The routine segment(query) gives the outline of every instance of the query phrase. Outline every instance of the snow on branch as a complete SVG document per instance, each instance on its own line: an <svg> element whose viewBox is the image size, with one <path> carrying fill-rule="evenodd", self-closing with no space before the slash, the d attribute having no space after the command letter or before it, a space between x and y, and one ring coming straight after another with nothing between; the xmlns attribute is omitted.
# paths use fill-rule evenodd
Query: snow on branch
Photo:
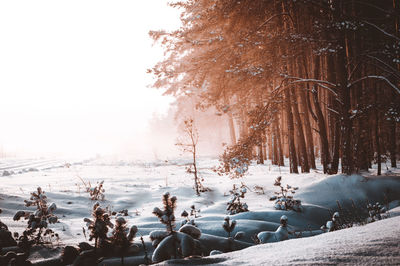
<svg viewBox="0 0 400 266"><path fill-rule="evenodd" d="M359 79L350 83L349 83L347 87L350 88L357 83L366 79L377 79L385 81L387 84L393 88L400 94L400 88L398 87L387 79L386 77L382 76L368 75L370 76L366 76Z"/></svg>
<svg viewBox="0 0 400 266"><path fill-rule="evenodd" d="M389 37L393 38L398 41L400 41L400 38L394 35L387 32L383 29L379 27L375 24L371 23L367 21L361 21L364 23L368 25L373 27L384 34L385 35Z"/></svg>
<svg viewBox="0 0 400 266"><path fill-rule="evenodd" d="M337 96L337 93L331 88L329 86L334 87L336 87L336 84L329 82L330 81L321 80L306 78L302 78L290 76L287 76L286 79L296 79L288 84L302 83L306 83L310 82L313 83L317 83L319 86L328 90L336 96ZM327 84L328 86L326 86Z"/></svg>

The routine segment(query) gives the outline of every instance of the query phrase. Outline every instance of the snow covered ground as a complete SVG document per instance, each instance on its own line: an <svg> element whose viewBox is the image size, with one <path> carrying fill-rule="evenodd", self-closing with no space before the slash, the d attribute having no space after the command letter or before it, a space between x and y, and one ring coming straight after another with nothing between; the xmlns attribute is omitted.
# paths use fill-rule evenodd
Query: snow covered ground
<svg viewBox="0 0 400 266"><path fill-rule="evenodd" d="M351 205L353 201L357 207L364 208L368 201L372 203L390 201L393 208L400 205L400 173L395 168L379 177L372 172L348 177L340 175L326 176L319 169L307 174L289 174L288 168L272 166L269 162L265 165L253 165L245 178L233 180L219 176L211 169L219 164L215 159L204 158L200 160L199 168L205 186L212 190L197 197L194 192L192 176L186 172L186 165L190 162L183 159L151 162L113 160L108 158L83 161L47 160L0 160L0 171L7 171L13 174L0 176L0 207L3 211L0 218L13 231L21 232L26 224L23 220L16 222L11 219L17 210L30 210L22 204L39 185L45 191L50 202L55 202L58 207L56 214L60 219L59 223L50 226L60 235L60 245L75 244L86 240L81 228L85 226L82 218L90 217L91 209L94 202L90 200L82 181L92 184L104 180L105 200L101 205L116 211L127 209L129 214L127 218L129 225L138 225L140 235L148 235L152 230L165 228L152 213L154 207L162 207L161 196L167 191L178 198L176 214L179 223L182 210L189 211L191 204L202 211L196 221L203 234L201 241L209 241L209 249L217 249L227 235L221 225L226 214L226 205L233 184L240 185L242 181L249 189L244 200L249 207L250 212L235 215L231 218L237 220L237 226L233 234L243 230L246 234L242 244L238 244L238 248L253 245L252 237L261 231L274 231L279 225L279 219L284 213L288 218L289 230L304 231L306 236L310 230L315 232L330 219L333 211L337 209L337 200L348 213L352 211ZM355 259L360 256L360 260L377 259L379 263L399 262L399 253L394 250L399 247L399 229L394 225L399 224L399 218L392 218L365 226L353 228L303 239L294 239L278 243L261 245L236 252L209 258L226 265L239 264L273 264L354 262L345 251L352 245L358 246L353 251ZM273 185L276 176L281 176L284 184L300 187L294 198L302 200L303 212L278 211L273 208L273 203L269 199L277 189ZM380 254L390 254L386 261ZM339 256L333 257L329 247ZM380 227L384 234L376 234ZM368 250L376 250L370 255ZM221 237L215 239L211 235ZM361 249L368 249L366 253Z"/></svg>
<svg viewBox="0 0 400 266"><path fill-rule="evenodd" d="M292 265L296 264L307 265L335 265L339 264L358 265L400 265L400 217L396 217L383 220L362 226L345 229L308 238L293 239L276 243L272 243L259 245L242 250L195 261L191 261L192 265L198 263L205 264L212 263L218 265ZM183 261L171 261L171 264L185 263ZM400 208L397 208L397 215L400 214Z"/></svg>

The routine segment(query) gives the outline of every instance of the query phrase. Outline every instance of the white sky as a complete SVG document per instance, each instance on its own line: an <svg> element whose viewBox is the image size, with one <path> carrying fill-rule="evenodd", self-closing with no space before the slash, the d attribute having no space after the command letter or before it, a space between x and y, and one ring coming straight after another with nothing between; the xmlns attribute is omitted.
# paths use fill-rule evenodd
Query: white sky
<svg viewBox="0 0 400 266"><path fill-rule="evenodd" d="M162 58L162 51L156 47L152 47L152 40L147 36L150 29L173 29L179 26L179 12L166 6L167 0L147 0L141 1L67 0L30 1L13 0L0 2L0 147L5 151L23 154L74 154L85 155L99 153L114 153L145 134L148 119L156 112L165 112L171 99L161 96L161 92L145 87L151 83L151 76L145 73L147 69Z"/></svg>

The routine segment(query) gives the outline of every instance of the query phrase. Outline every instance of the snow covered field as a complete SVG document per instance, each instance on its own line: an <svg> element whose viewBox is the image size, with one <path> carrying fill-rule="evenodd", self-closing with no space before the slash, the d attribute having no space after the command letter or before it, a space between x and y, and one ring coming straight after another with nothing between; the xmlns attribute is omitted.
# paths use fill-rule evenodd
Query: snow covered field
<svg viewBox="0 0 400 266"><path fill-rule="evenodd" d="M212 190L198 196L194 194L192 177L185 168L189 161L177 160L150 162L99 159L79 162L73 161L49 160L0 161L0 171L14 172L0 177L0 207L3 211L0 218L13 231L22 232L26 225L26 221L13 221L12 218L17 210L30 210L22 204L39 185L46 192L49 202L55 202L58 208L55 214L60 218L60 222L51 226L60 236L60 245L74 245L86 239L81 230L85 225L82 218L90 216L93 203L86 192L82 181L93 184L104 180L105 200L101 205L116 211L127 209L129 214L127 220L129 225L136 225L139 229L139 235L147 236L152 230L165 228L152 213L154 207L162 207L161 197L167 191L178 198L176 214L178 224L181 219L180 214L183 210L189 211L192 204L201 211L196 223L203 233L200 240L207 244L207 252L216 249L226 251L225 243L227 235L222 226L232 185L244 183L248 188L244 201L248 205L250 212L237 214L230 218L237 220L237 226L233 234L243 230L246 234L242 241L238 241L234 249L240 249L254 244L252 237L261 231L275 231L283 214L287 216L289 230L300 232L307 236L320 233L319 228L329 220L339 201L344 210L351 211L352 200L359 208L365 208L367 201L385 203L385 199L391 202L389 207L394 208L400 205L400 178L399 171L394 169L379 177L371 173L346 177L341 175L327 176L317 170L307 174L289 174L286 167L278 167L267 164L252 166L248 175L241 179L232 180L227 177L220 177L211 169L219 163L214 159L202 158L199 164L200 173L204 180L203 184ZM240 251L211 257L202 262L208 263L217 262L226 265L253 264L336 263L358 263L399 264L400 231L398 227L400 218L396 217L373 223L366 226L352 228L302 239L293 239L279 243L263 244ZM273 203L269 199L277 189L273 185L276 176L281 176L284 184L300 187L294 198L302 200L303 212L274 210ZM398 208L390 211L392 217L400 212ZM33 253L33 259L40 259L40 255ZM52 256L60 252L58 248ZM150 253L153 249L148 245ZM141 242L136 238L135 243Z"/></svg>

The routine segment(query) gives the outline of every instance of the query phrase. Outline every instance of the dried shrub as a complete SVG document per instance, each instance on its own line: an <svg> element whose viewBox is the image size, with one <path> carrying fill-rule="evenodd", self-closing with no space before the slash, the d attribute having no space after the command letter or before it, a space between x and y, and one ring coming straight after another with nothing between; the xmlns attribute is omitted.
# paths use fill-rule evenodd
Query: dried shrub
<svg viewBox="0 0 400 266"><path fill-rule="evenodd" d="M99 182L97 182L95 186L92 186L91 182L90 181L86 183L82 177L78 176L84 186L87 193L89 193L90 199L94 201L104 201L105 197L104 180Z"/></svg>

